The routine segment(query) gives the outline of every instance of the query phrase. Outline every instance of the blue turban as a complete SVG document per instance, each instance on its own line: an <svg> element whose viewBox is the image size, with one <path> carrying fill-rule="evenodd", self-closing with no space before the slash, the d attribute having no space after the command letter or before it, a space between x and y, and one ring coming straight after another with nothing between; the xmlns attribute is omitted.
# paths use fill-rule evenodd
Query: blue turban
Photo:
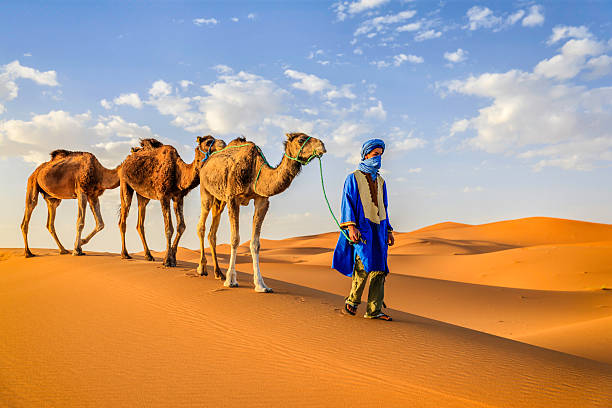
<svg viewBox="0 0 612 408"><path fill-rule="evenodd" d="M377 148L382 148L384 153L385 147L385 142L379 139L371 139L362 144L361 155L361 161L359 164L358 169L365 173L370 174L375 181L379 170L381 166L381 157L379 156L366 159L365 160L365 156L373 150Z"/></svg>
<svg viewBox="0 0 612 408"><path fill-rule="evenodd" d="M385 144L383 140L379 139L370 139L363 144L361 150L361 159L364 160L366 155L376 148L382 148L384 153L385 148Z"/></svg>

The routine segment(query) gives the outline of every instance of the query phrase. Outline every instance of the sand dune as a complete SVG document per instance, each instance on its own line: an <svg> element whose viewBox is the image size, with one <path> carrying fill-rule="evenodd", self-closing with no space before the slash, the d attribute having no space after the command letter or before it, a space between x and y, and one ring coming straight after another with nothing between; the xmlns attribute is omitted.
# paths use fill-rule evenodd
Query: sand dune
<svg viewBox="0 0 612 408"><path fill-rule="evenodd" d="M396 321L388 323L343 316L339 311L351 281L328 267L337 233L262 242L262 272L276 294L256 294L252 289L251 263L247 242L241 246L238 258L240 288L229 290L211 277L195 277L199 252L180 248L178 268L163 268L159 262L146 262L140 254L127 262L115 254L90 253L85 257L60 256L49 250L34 250L40 257L22 259L20 250L0 250L0 406L314 406L517 407L612 407L612 291L603 289L612 287L612 226L540 217L474 226L448 223L397 235L397 244L391 252L386 300ZM219 245L219 260L224 268L228 259L228 245Z"/></svg>

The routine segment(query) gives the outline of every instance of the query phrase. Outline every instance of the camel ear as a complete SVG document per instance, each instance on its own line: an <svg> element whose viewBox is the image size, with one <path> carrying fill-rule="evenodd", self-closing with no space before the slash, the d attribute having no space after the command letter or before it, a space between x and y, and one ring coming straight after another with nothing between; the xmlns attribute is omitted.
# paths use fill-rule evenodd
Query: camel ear
<svg viewBox="0 0 612 408"><path fill-rule="evenodd" d="M292 134L290 133L286 133L286 138L289 140L291 140L292 136Z"/></svg>
<svg viewBox="0 0 612 408"><path fill-rule="evenodd" d="M200 136L199 135L196 139L196 140L199 145L202 141L204 139Z"/></svg>

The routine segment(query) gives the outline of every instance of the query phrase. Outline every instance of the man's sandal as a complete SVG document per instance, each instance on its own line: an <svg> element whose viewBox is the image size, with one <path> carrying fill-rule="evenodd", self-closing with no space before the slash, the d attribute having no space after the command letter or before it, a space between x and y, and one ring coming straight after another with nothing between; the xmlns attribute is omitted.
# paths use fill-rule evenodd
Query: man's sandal
<svg viewBox="0 0 612 408"><path fill-rule="evenodd" d="M369 316L369 318L373 319L377 319L385 321L392 321L392 318L388 315L382 312L374 316Z"/></svg>
<svg viewBox="0 0 612 408"><path fill-rule="evenodd" d="M354 306L348 303L345 303L343 310L343 313L346 314L353 316L355 315L357 310L357 306Z"/></svg>

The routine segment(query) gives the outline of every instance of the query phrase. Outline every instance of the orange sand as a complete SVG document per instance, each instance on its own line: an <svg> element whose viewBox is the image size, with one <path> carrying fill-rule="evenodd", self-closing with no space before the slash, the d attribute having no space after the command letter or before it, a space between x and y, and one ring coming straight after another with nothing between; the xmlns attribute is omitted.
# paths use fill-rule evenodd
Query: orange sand
<svg viewBox="0 0 612 408"><path fill-rule="evenodd" d="M398 235L391 253L386 299L395 322L389 323L344 316L339 311L351 281L328 268L337 233L275 241L262 240L262 272L275 294L258 294L253 291L248 245L241 246L238 257L239 288L228 290L210 276L203 278L194 275L198 252L180 249L178 267L167 269L138 257L127 262L115 254L91 253L85 257L59 256L52 250L33 250L39 257L24 260L20 250L0 250L0 406L18 407L137 406L315 406L486 407L611 407L612 399L612 289L612 258L612 226L547 218L534 218L480 225L445 223ZM220 261L226 267L228 247L221 245Z"/></svg>

